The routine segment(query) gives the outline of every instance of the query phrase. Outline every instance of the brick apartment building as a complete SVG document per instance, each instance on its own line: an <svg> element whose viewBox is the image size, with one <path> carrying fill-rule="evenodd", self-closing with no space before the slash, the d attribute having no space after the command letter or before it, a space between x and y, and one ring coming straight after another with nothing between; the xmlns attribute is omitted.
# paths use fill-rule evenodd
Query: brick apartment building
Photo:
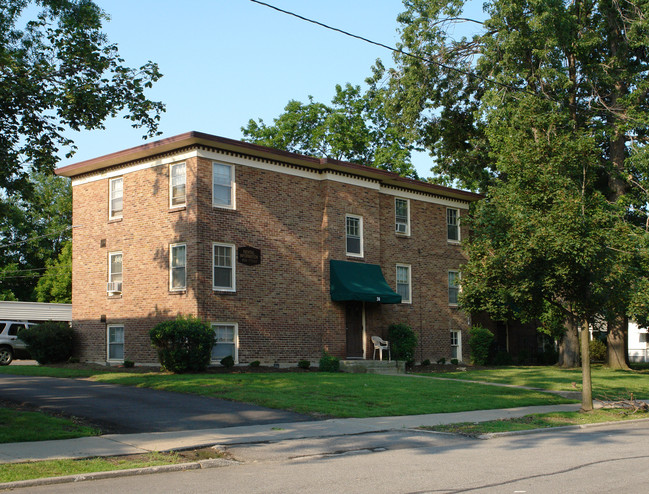
<svg viewBox="0 0 649 494"><path fill-rule="evenodd" d="M416 359L466 358L467 316L457 310L459 267L465 261L460 242L468 234L460 219L479 195L403 178L384 170L333 160L313 158L197 132L191 132L57 169L57 174L73 178L73 326L78 337L78 355L83 361L117 363L127 359L142 364L158 362L147 333L159 321L191 314L210 322L215 330L214 362L231 353L237 363L294 364L303 359L317 361L323 349L341 358L373 358L372 335L386 337L389 323L408 323L419 337Z"/></svg>

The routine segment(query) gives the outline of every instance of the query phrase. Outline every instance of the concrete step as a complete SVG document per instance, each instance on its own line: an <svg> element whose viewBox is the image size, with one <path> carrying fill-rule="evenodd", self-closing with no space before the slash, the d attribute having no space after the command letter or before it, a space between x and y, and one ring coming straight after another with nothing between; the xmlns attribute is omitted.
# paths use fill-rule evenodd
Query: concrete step
<svg viewBox="0 0 649 494"><path fill-rule="evenodd" d="M404 362L391 361L383 360L384 361L375 360L349 359L340 361L340 368L341 372L356 373L393 374L401 374L405 373L405 367Z"/></svg>

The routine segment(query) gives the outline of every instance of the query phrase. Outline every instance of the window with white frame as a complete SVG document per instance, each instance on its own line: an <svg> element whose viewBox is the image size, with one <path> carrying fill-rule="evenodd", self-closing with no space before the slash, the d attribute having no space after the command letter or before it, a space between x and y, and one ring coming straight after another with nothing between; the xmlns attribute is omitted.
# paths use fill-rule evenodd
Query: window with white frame
<svg viewBox="0 0 649 494"><path fill-rule="evenodd" d="M186 205L186 167L185 163L170 164L169 174L170 178L170 207L180 207Z"/></svg>
<svg viewBox="0 0 649 494"><path fill-rule="evenodd" d="M447 208L447 237L448 241L453 242L460 242L459 216L459 210L454 208Z"/></svg>
<svg viewBox="0 0 649 494"><path fill-rule="evenodd" d="M410 265L400 264L396 264L396 290L398 294L402 296L402 303L411 303L411 269Z"/></svg>
<svg viewBox="0 0 649 494"><path fill-rule="evenodd" d="M108 260L108 276L107 291L110 293L118 293L122 292L122 281L123 259L122 252L110 252Z"/></svg>
<svg viewBox="0 0 649 494"><path fill-rule="evenodd" d="M107 325L107 361L124 361L124 325Z"/></svg>
<svg viewBox="0 0 649 494"><path fill-rule="evenodd" d="M234 166L213 162L212 169L212 202L213 206L234 209L235 205L234 199L235 195Z"/></svg>
<svg viewBox="0 0 649 494"><path fill-rule="evenodd" d="M123 177L122 177L109 180L109 220L122 218L123 212Z"/></svg>
<svg viewBox="0 0 649 494"><path fill-rule="evenodd" d="M451 330L450 333L451 354L451 358L460 361L462 360L461 339L461 331L457 330Z"/></svg>
<svg viewBox="0 0 649 494"><path fill-rule="evenodd" d="M170 247L170 290L186 290L186 244L172 244Z"/></svg>
<svg viewBox="0 0 649 494"><path fill-rule="evenodd" d="M397 234L410 235L409 210L409 200L400 198L395 198L395 230Z"/></svg>
<svg viewBox="0 0 649 494"><path fill-rule="evenodd" d="M214 344L212 351L211 359L213 362L217 362L228 356L232 356L235 363L238 363L238 325L235 323L213 323L212 327L214 331Z"/></svg>
<svg viewBox="0 0 649 494"><path fill-rule="evenodd" d="M457 271L448 271L448 293L449 305L454 306L458 306L458 301L460 289L460 273Z"/></svg>
<svg viewBox="0 0 649 494"><path fill-rule="evenodd" d="M213 290L235 291L235 271L234 254L235 250L234 245L227 244L213 243Z"/></svg>
<svg viewBox="0 0 649 494"><path fill-rule="evenodd" d="M363 231L362 216L346 215L346 253L348 256L359 257L363 257Z"/></svg>

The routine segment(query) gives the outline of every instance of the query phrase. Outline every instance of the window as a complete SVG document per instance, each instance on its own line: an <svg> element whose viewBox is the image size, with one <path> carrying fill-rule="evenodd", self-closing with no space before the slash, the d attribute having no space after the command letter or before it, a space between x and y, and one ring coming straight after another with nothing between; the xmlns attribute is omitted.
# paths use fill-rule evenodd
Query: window
<svg viewBox="0 0 649 494"><path fill-rule="evenodd" d="M170 246L170 290L186 290L186 244L174 244Z"/></svg>
<svg viewBox="0 0 649 494"><path fill-rule="evenodd" d="M450 330L451 346L451 358L460 361L462 360L461 343L461 332L457 330Z"/></svg>
<svg viewBox="0 0 649 494"><path fill-rule="evenodd" d="M235 291L235 274L234 251L234 245L223 244L213 243L213 290Z"/></svg>
<svg viewBox="0 0 649 494"><path fill-rule="evenodd" d="M346 215L346 252L348 256L363 257L363 246L362 217L350 215Z"/></svg>
<svg viewBox="0 0 649 494"><path fill-rule="evenodd" d="M396 269L396 281L397 292L402 298L402 303L411 303L411 288L410 265L397 264Z"/></svg>
<svg viewBox="0 0 649 494"><path fill-rule="evenodd" d="M186 167L185 163L170 164L170 208L184 206L186 203Z"/></svg>
<svg viewBox="0 0 649 494"><path fill-rule="evenodd" d="M460 281L460 273L457 271L448 271L448 283L449 305L457 306L458 302L458 297L460 289L459 283Z"/></svg>
<svg viewBox="0 0 649 494"><path fill-rule="evenodd" d="M124 329L123 325L109 325L107 328L107 357L108 361L124 361Z"/></svg>
<svg viewBox="0 0 649 494"><path fill-rule="evenodd" d="M459 217L459 209L447 208L447 237L448 241L455 242L460 242Z"/></svg>
<svg viewBox="0 0 649 494"><path fill-rule="evenodd" d="M235 194L234 193L234 166L218 163L213 163L212 187L213 191L213 197L212 204L215 206L233 209L235 208L234 199Z"/></svg>
<svg viewBox="0 0 649 494"><path fill-rule="evenodd" d="M123 206L123 177L119 177L109 181L110 194L109 209L109 220L122 218Z"/></svg>
<svg viewBox="0 0 649 494"><path fill-rule="evenodd" d="M236 323L213 323L212 327L214 331L214 336L215 342L212 351L211 361L217 362L228 356L232 356L236 364L238 361L238 327Z"/></svg>
<svg viewBox="0 0 649 494"><path fill-rule="evenodd" d="M10 327L7 334L10 336L17 336L24 328L25 330L25 324L23 323L12 323Z"/></svg>
<svg viewBox="0 0 649 494"><path fill-rule="evenodd" d="M410 235L409 212L409 201L405 199L395 198L395 230L397 234Z"/></svg>
<svg viewBox="0 0 649 494"><path fill-rule="evenodd" d="M107 290L110 293L117 293L122 291L122 252L115 252L113 253L109 253L108 279Z"/></svg>

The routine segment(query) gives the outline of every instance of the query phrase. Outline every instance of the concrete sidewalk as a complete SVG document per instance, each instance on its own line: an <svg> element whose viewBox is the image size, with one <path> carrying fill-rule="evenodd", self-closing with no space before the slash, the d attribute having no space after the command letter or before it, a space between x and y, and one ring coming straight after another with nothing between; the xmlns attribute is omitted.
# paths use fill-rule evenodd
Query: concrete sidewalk
<svg viewBox="0 0 649 494"><path fill-rule="evenodd" d="M309 438L341 436L463 422L480 422L504 418L518 417L534 413L542 413L558 411L578 411L580 404L566 404L564 405L538 406L505 409L485 410L451 413L407 416L339 419L309 422L282 423L200 430L127 434L113 434L101 436L64 440L4 444L0 446L0 463L8 463L52 459L125 455L161 451L178 450L219 445L245 444Z"/></svg>

